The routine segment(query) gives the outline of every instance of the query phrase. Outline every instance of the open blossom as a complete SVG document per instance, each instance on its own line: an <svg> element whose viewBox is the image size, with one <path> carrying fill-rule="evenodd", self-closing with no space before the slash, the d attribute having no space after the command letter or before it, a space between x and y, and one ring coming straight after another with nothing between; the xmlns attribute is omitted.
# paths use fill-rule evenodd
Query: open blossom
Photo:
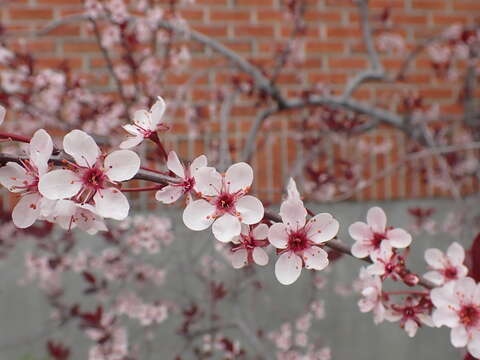
<svg viewBox="0 0 480 360"><path fill-rule="evenodd" d="M383 303L382 282L379 276L371 275L367 272L365 268L361 268L359 278L360 282L360 290L363 298L359 300L358 305L361 312L368 312L373 311L374 317L374 323L378 324L384 321L386 311L385 307Z"/></svg>
<svg viewBox="0 0 480 360"><path fill-rule="evenodd" d="M432 317L434 322L437 327L446 326L451 328L450 338L451 342L454 347L466 347L472 356L480 359L480 285L476 284L472 278L466 277L458 280L449 282L440 288L436 288L431 291L431 300L436 308L433 312Z"/></svg>
<svg viewBox="0 0 480 360"><path fill-rule="evenodd" d="M380 247L380 251L373 256L373 264L369 265L366 269L367 272L372 275L376 275L380 276L382 280L384 280L389 277L395 281L400 280L405 269L404 261L405 259L394 251L391 246L384 242Z"/></svg>
<svg viewBox="0 0 480 360"><path fill-rule="evenodd" d="M387 219L385 213L380 207L372 207L367 213L367 223L361 222L356 222L349 226L349 235L356 241L352 248L352 254L358 258L363 258L369 255L372 259L380 253L382 243L384 243L393 248L404 248L409 246L412 240L411 235L401 228L386 228Z"/></svg>
<svg viewBox="0 0 480 360"><path fill-rule="evenodd" d="M175 152L171 151L168 155L167 166L169 170L182 179L182 182L178 184L171 184L166 186L157 192L155 197L159 201L165 204L170 204L176 201L184 194L188 194L195 188L195 175L199 170L207 165L207 159L205 155L202 155L193 160L189 167L184 167Z"/></svg>
<svg viewBox="0 0 480 360"><path fill-rule="evenodd" d="M302 267L309 269L322 270L328 265L328 254L319 245L334 238L338 232L339 228L339 223L329 213L321 213L306 221L307 212L301 200L297 198L293 197L283 202L280 209L280 215L282 219L282 223L276 223L269 228L268 238L271 244L278 249L277 251L281 254L276 263L275 268L275 274L280 283L284 285L288 285L294 283L300 275Z"/></svg>
<svg viewBox="0 0 480 360"><path fill-rule="evenodd" d="M107 231L107 228L102 217L97 214L94 207L89 204L80 204L70 200L57 200L54 204L47 219L58 224L61 227L66 230L70 230L77 227L91 235L93 235L100 231Z"/></svg>
<svg viewBox="0 0 480 360"><path fill-rule="evenodd" d="M434 328L433 320L429 314L431 306L430 302L408 296L403 305L392 304L386 313L385 318L389 321L393 322L400 321L400 325L407 333L409 337L414 337L418 329L423 324Z"/></svg>
<svg viewBox="0 0 480 360"><path fill-rule="evenodd" d="M48 162L53 150L53 143L48 133L44 129L39 129L33 136L28 147L29 159L21 162L22 166L13 162L9 162L0 169L0 183L10 191L21 194L21 198L15 207L12 213L12 219L15 225L20 228L26 228L32 225L42 214L42 208L47 206L48 200L43 198L38 189L39 178L48 171Z"/></svg>
<svg viewBox="0 0 480 360"><path fill-rule="evenodd" d="M122 220L128 216L129 208L129 203L126 197L116 188L117 182L129 180L138 172L140 165L140 160L137 154L128 150L121 150L115 151L106 156L103 155L92 137L80 130L73 130L64 137L63 146L66 153L73 157L76 163L69 163L71 169L61 169L52 171L42 176L38 185L40 193L47 198L54 200L71 198L75 201L84 204L93 204L97 214L103 217Z"/></svg>
<svg viewBox="0 0 480 360"><path fill-rule="evenodd" d="M120 144L120 148L127 149L137 146L145 139L149 138L155 135L158 128L167 126L160 122L166 109L166 105L164 101L160 96L157 101L149 111L145 110L139 110L134 113L133 118L133 124L123 125L123 128L131 135L124 141Z"/></svg>
<svg viewBox="0 0 480 360"><path fill-rule="evenodd" d="M233 267L237 269L242 267L250 263L254 262L259 265L263 266L267 264L269 259L268 255L264 249L269 243L267 239L268 233L268 226L262 223L254 227L248 225L242 224L241 234L237 237L233 238L232 243L234 244L231 250L232 252L231 259Z"/></svg>
<svg viewBox="0 0 480 360"><path fill-rule="evenodd" d="M439 286L451 281L459 279L467 276L468 271L467 267L463 264L465 257L465 252L462 246L456 242L453 242L447 250L446 255L438 249L431 248L426 250L425 255L425 259L431 270L424 275L424 278Z"/></svg>
<svg viewBox="0 0 480 360"><path fill-rule="evenodd" d="M184 209L183 220L186 226L192 230L198 231L206 229L212 224L212 231L217 240L224 242L229 242L241 233L241 223L250 225L257 223L263 218L264 212L263 204L255 196L247 195L253 180L253 170L248 164L241 162L230 166L224 175L217 172L214 168L204 167L195 172L195 179L196 189L203 198L192 202Z"/></svg>

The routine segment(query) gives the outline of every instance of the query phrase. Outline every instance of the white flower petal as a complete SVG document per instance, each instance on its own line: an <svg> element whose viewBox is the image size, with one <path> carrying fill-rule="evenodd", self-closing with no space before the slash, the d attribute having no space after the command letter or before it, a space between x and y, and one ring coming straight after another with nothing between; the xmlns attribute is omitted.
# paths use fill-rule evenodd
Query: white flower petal
<svg viewBox="0 0 480 360"><path fill-rule="evenodd" d="M179 199L183 194L184 193L183 188L182 186L178 186L168 185L163 188L157 192L155 197L157 201L159 201L165 204L169 204L173 203Z"/></svg>
<svg viewBox="0 0 480 360"><path fill-rule="evenodd" d="M134 112L133 119L133 123L144 130L148 131L155 130L155 128L152 123L151 115L148 111L143 109L144 110L138 110Z"/></svg>
<svg viewBox="0 0 480 360"><path fill-rule="evenodd" d="M154 104L150 110L151 114L151 122L153 127L152 130L154 130L159 123L160 123L166 109L166 105L164 99L158 95L156 103Z"/></svg>
<svg viewBox="0 0 480 360"><path fill-rule="evenodd" d="M356 222L350 225L348 230L349 234L354 240L359 241L366 241L370 240L373 236L373 233L370 227L370 226L365 223L361 222Z"/></svg>
<svg viewBox="0 0 480 360"><path fill-rule="evenodd" d="M404 328L407 333L409 337L414 337L416 333L418 328L418 324L413 320L412 319L408 319L405 323Z"/></svg>
<svg viewBox="0 0 480 360"><path fill-rule="evenodd" d="M275 223L269 228L268 237L269 242L275 247L281 249L283 249L287 247L288 243L288 235L286 226L282 223Z"/></svg>
<svg viewBox="0 0 480 360"><path fill-rule="evenodd" d="M425 279L433 283L438 286L442 285L443 284L445 280L443 275L440 272L436 271L430 271L426 273L423 276Z"/></svg>
<svg viewBox="0 0 480 360"><path fill-rule="evenodd" d="M294 253L290 251L281 254L277 261L275 265L275 273L276 277L281 284L285 285L289 285L295 282L299 277L301 273L302 266L302 262L301 258Z"/></svg>
<svg viewBox="0 0 480 360"><path fill-rule="evenodd" d="M268 255L264 249L260 247L255 247L252 253L252 256L254 261L257 265L264 266L268 264L269 259Z"/></svg>
<svg viewBox="0 0 480 360"><path fill-rule="evenodd" d="M373 207L368 210L367 215L367 222L374 232L380 233L384 233L386 228L387 219L385 214L383 210L379 207Z"/></svg>
<svg viewBox="0 0 480 360"><path fill-rule="evenodd" d="M256 240L263 240L267 238L268 237L269 227L265 224L263 223L256 226L255 227L252 232L253 238Z"/></svg>
<svg viewBox="0 0 480 360"><path fill-rule="evenodd" d="M468 334L464 326L461 325L456 327L451 330L450 335L451 342L453 346L458 348L467 346L468 340Z"/></svg>
<svg viewBox="0 0 480 360"><path fill-rule="evenodd" d="M240 198L235 204L235 209L240 213L241 217L241 221L246 224L255 224L262 220L264 213L264 209L263 205L260 200L255 197L247 195Z"/></svg>
<svg viewBox="0 0 480 360"><path fill-rule="evenodd" d="M412 240L412 238L410 234L406 231L400 228L396 228L387 231L386 236L392 246L392 247L399 248L403 248L407 247L411 244Z"/></svg>
<svg viewBox="0 0 480 360"><path fill-rule="evenodd" d="M143 141L143 134L137 126L129 124L125 124L127 125L122 125L123 129L135 137L140 136L142 139Z"/></svg>
<svg viewBox="0 0 480 360"><path fill-rule="evenodd" d="M287 187L287 199L292 199L301 200L300 194L297 188L297 186L295 180L292 178L290 178Z"/></svg>
<svg viewBox="0 0 480 360"><path fill-rule="evenodd" d="M442 269L445 265L445 257L443 253L443 252L438 249L434 248L430 248L425 251L425 253L424 258L428 265L435 269Z"/></svg>
<svg viewBox="0 0 480 360"><path fill-rule="evenodd" d="M216 209L213 205L202 199L191 202L186 208L183 213L183 219L184 223L189 229L197 231L203 230L207 228L211 225L214 220L212 216Z"/></svg>
<svg viewBox="0 0 480 360"><path fill-rule="evenodd" d="M74 130L65 135L63 142L63 147L65 152L73 157L75 161L78 165L88 167L92 167L96 162L100 154L100 150L95 141L91 136L80 130Z"/></svg>
<svg viewBox="0 0 480 360"><path fill-rule="evenodd" d="M353 244L351 250L353 256L359 258L364 258L370 255L371 247L361 242L357 242Z"/></svg>
<svg viewBox="0 0 480 360"><path fill-rule="evenodd" d="M480 358L480 334L479 330L474 330L474 334L470 340L469 341L467 345L468 352L475 358Z"/></svg>
<svg viewBox="0 0 480 360"><path fill-rule="evenodd" d="M291 230L297 230L305 225L307 213L302 201L294 199L290 199L283 202L280 208L280 215L284 224Z"/></svg>
<svg viewBox="0 0 480 360"><path fill-rule="evenodd" d="M207 166L207 158L205 155L201 155L199 156L193 160L189 167L191 177L192 176L194 176L199 169Z"/></svg>
<svg viewBox="0 0 480 360"><path fill-rule="evenodd" d="M212 226L212 231L216 239L222 242L230 242L234 237L239 235L241 231L241 224L238 218L232 215L226 213L217 219L216 219Z"/></svg>
<svg viewBox="0 0 480 360"><path fill-rule="evenodd" d="M458 307L458 300L454 294L455 288L455 282L450 282L445 285L439 288L435 288L431 290L430 295L433 304L438 308L443 308Z"/></svg>
<svg viewBox="0 0 480 360"><path fill-rule="evenodd" d="M251 167L247 163L241 162L231 165L227 170L225 176L225 183L227 187L227 191L230 193L234 193L243 190L247 190L251 185L253 181L253 171Z"/></svg>
<svg viewBox="0 0 480 360"><path fill-rule="evenodd" d="M320 213L314 217L309 220L307 226L307 235L310 239L316 243L322 243L332 239L337 235L339 228L339 224L337 220L333 218L331 214L325 213Z"/></svg>
<svg viewBox="0 0 480 360"><path fill-rule="evenodd" d="M203 195L210 196L214 196L220 193L222 189L222 177L214 168L210 167L203 167L198 170L194 175L195 183L195 189Z"/></svg>
<svg viewBox="0 0 480 360"><path fill-rule="evenodd" d="M239 249L231 254L231 256L230 256L233 268L238 269L239 269L247 265L248 261L248 253L246 249Z"/></svg>
<svg viewBox="0 0 480 360"><path fill-rule="evenodd" d="M143 135L136 135L138 136L134 136L128 137L123 141L120 143L119 147L122 149L130 149L140 144L144 139Z"/></svg>
<svg viewBox="0 0 480 360"><path fill-rule="evenodd" d="M0 183L11 192L20 192L24 190L16 187L20 186L20 187L25 185L25 182L29 183L34 180L26 174L26 170L18 164L13 162L8 162L6 165L0 168Z"/></svg>
<svg viewBox="0 0 480 360"><path fill-rule="evenodd" d="M95 207L96 212L101 216L105 218L111 218L117 220L124 220L128 215L130 206L128 200L125 196L120 190L113 188L107 188L97 192L94 197Z"/></svg>
<svg viewBox="0 0 480 360"><path fill-rule="evenodd" d="M45 198L53 200L69 198L77 194L81 190L82 186L81 180L78 178L77 174L69 170L58 169L47 173L40 178L38 186L39 191Z"/></svg>
<svg viewBox="0 0 480 360"><path fill-rule="evenodd" d="M185 173L184 168L177 155L174 151L170 151L168 155L167 164L167 168L180 178L185 178Z"/></svg>
<svg viewBox="0 0 480 360"><path fill-rule="evenodd" d="M305 267L308 269L322 270L328 266L329 262L328 258L328 254L322 249L316 246L312 246L312 247L304 251L302 256L305 262Z"/></svg>
<svg viewBox="0 0 480 360"><path fill-rule="evenodd" d="M450 261L453 265L462 265L465 258L465 251L463 247L457 242L453 242L449 247L447 250L447 255Z"/></svg>
<svg viewBox="0 0 480 360"><path fill-rule="evenodd" d="M48 169L48 161L52 154L53 148L53 144L52 140L50 136L45 130L40 129L35 132L32 138L29 145L29 156L31 160L37 168L40 174L44 174Z"/></svg>
<svg viewBox="0 0 480 360"><path fill-rule="evenodd" d="M140 167L140 159L138 155L134 152L129 150L118 150L111 153L105 158L104 162L105 174L113 181L124 181L129 180L135 176L138 172Z"/></svg>
<svg viewBox="0 0 480 360"><path fill-rule="evenodd" d="M12 215L12 220L16 227L21 228L27 228L33 224L37 220L40 215L40 211L41 209L39 205L41 198L40 194L36 193L28 194L21 197L21 198L13 210Z"/></svg>

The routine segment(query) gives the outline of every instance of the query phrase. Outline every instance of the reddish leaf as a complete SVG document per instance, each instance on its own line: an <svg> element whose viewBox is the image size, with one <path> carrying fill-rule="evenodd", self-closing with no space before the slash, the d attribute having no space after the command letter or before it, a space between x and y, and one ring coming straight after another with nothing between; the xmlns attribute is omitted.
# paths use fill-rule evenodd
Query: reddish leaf
<svg viewBox="0 0 480 360"><path fill-rule="evenodd" d="M469 268L469 276L476 280L475 281L479 282L480 280L480 232L475 238L469 251L469 263L467 264Z"/></svg>

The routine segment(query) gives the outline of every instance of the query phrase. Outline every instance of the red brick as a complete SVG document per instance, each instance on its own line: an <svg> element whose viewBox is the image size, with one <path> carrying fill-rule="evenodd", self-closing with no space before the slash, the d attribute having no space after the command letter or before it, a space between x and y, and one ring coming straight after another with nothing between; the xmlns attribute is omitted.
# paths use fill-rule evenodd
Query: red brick
<svg viewBox="0 0 480 360"><path fill-rule="evenodd" d="M24 20L34 21L37 20L45 20L52 19L53 15L53 9L49 8L9 8L10 17L13 21Z"/></svg>

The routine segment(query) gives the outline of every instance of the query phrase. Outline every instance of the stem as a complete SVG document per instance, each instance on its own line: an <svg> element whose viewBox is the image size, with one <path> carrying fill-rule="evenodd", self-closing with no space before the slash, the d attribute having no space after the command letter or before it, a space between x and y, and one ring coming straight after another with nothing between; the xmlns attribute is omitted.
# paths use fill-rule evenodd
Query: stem
<svg viewBox="0 0 480 360"><path fill-rule="evenodd" d="M31 139L29 137L25 137L20 135L12 134L13 133L0 132L0 139L4 139L26 143L30 143Z"/></svg>
<svg viewBox="0 0 480 360"><path fill-rule="evenodd" d="M136 192L149 191L153 191L162 189L165 185L154 185L152 186L143 187L129 188L125 188L119 189L123 192Z"/></svg>
<svg viewBox="0 0 480 360"><path fill-rule="evenodd" d="M386 291L382 292L387 295L414 295L423 296L428 295L428 292L424 291L413 291L406 290L402 291Z"/></svg>

